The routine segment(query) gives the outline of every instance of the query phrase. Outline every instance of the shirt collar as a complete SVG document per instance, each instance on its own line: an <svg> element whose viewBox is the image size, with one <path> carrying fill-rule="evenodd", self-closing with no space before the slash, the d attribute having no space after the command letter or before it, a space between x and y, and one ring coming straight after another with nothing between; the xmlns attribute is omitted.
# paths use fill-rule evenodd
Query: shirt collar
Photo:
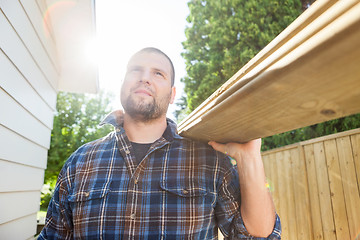
<svg viewBox="0 0 360 240"><path fill-rule="evenodd" d="M102 126L108 124L112 125L113 126L117 129L123 129L124 116L124 112L121 110L115 110L107 115L101 122L99 125ZM163 136L166 140L171 141L175 138L176 139L182 139L184 138L180 136L177 131L177 127L176 123L172 120L168 118L167 119L167 127L163 135Z"/></svg>

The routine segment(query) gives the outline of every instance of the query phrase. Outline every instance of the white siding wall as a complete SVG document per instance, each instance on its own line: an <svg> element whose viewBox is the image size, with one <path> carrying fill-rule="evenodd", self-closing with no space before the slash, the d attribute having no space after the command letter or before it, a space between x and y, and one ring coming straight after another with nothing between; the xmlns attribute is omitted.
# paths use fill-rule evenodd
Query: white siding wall
<svg viewBox="0 0 360 240"><path fill-rule="evenodd" d="M47 8L45 0L0 0L0 132L0 239L30 239L36 232L36 213L39 209L40 191L43 183L44 171L46 164L54 113L56 105L56 97L59 79L59 67L57 59L55 45L53 37L44 31L43 16Z"/></svg>

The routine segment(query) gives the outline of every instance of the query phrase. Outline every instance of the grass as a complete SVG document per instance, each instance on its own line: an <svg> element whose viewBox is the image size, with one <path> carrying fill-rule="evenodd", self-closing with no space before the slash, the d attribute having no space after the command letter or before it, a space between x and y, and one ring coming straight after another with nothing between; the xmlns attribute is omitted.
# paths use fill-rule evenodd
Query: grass
<svg viewBox="0 0 360 240"><path fill-rule="evenodd" d="M47 212L45 211L38 211L37 216L38 221L40 219L45 219L46 217Z"/></svg>

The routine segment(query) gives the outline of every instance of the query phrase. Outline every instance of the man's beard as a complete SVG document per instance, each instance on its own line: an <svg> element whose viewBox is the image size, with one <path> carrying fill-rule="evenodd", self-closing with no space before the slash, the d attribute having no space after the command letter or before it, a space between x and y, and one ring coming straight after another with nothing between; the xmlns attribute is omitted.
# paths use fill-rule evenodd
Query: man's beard
<svg viewBox="0 0 360 240"><path fill-rule="evenodd" d="M156 99L154 95L151 101L147 101L141 97L137 100L130 94L122 103L123 107L125 111L133 120L143 122L149 122L153 120L157 119L166 114L168 108L169 102L170 104L171 93L168 94L160 99Z"/></svg>

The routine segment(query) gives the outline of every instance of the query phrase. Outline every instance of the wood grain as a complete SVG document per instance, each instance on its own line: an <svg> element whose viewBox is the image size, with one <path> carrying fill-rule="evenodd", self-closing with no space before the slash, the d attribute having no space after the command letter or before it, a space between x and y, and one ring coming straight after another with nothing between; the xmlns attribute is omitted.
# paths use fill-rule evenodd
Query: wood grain
<svg viewBox="0 0 360 240"><path fill-rule="evenodd" d="M314 153L317 178L317 182L319 191L319 196L321 215L322 222L323 228L324 239L336 239L332 208L330 193L329 181L326 162L324 150L324 146L322 142L314 143Z"/></svg>
<svg viewBox="0 0 360 240"><path fill-rule="evenodd" d="M332 139L324 142L326 157L329 175L329 181L330 185L332 206L337 239L350 239L350 236L346 211L344 196L343 192L342 179L339 164L339 158L337 152L336 140Z"/></svg>
<svg viewBox="0 0 360 240"><path fill-rule="evenodd" d="M287 37L277 40L278 44L272 43L270 49L264 48L270 54L262 53L238 72L235 77L231 79L212 96L179 125L179 132L184 136L204 141L213 140L224 142L234 141L239 142L245 142L255 138L264 137L360 112L360 50L360 3L356 1L329 1L336 4L325 9L319 7L320 14L315 19L306 21L307 25L299 25L300 30L287 33Z"/></svg>
<svg viewBox="0 0 360 240"><path fill-rule="evenodd" d="M360 128L334 134L302 142L289 146L267 151L262 153L265 171L272 181L273 190L272 194L276 209L280 215L283 228L283 239L356 239L360 231L359 217L360 213L359 186L358 182L359 178L359 167Z"/></svg>
<svg viewBox="0 0 360 240"><path fill-rule="evenodd" d="M319 192L317 182L316 168L315 164L314 149L313 145L307 145L305 146L304 147L304 151L306 159L307 176L309 184L309 193L311 205L311 213L314 239L324 239L324 238L321 219L321 212L320 207Z"/></svg>
<svg viewBox="0 0 360 240"><path fill-rule="evenodd" d="M340 168L343 184L344 194L347 213L349 224L351 239L355 239L360 229L360 200L355 170L355 167L352 154L352 150L349 137L344 137L336 139L337 147L339 155L340 163Z"/></svg>

